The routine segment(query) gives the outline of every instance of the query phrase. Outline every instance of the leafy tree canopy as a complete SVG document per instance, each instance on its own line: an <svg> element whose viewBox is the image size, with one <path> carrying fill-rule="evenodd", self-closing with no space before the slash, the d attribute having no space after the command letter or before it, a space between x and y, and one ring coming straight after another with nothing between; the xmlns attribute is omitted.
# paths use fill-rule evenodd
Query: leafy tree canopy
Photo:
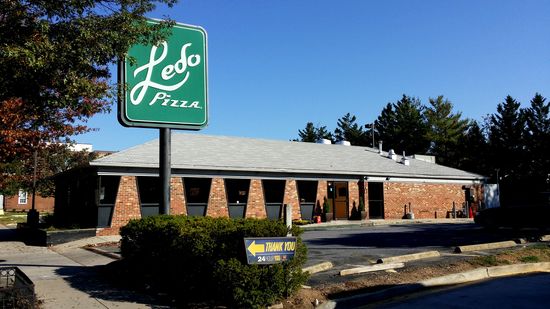
<svg viewBox="0 0 550 309"><path fill-rule="evenodd" d="M0 181L0 193L5 187L5 180L15 174L6 172L6 166L18 165L18 162L27 162L34 151L43 148L49 143L67 142L70 137L91 130L85 124L88 118L98 113L109 112L116 91L109 83L109 67L135 43L156 43L166 36L173 22L164 22L156 26L147 26L144 14L154 9L156 4L163 3L172 6L177 0L67 0L57 1L35 0L0 0L0 118L0 171L3 175Z"/></svg>

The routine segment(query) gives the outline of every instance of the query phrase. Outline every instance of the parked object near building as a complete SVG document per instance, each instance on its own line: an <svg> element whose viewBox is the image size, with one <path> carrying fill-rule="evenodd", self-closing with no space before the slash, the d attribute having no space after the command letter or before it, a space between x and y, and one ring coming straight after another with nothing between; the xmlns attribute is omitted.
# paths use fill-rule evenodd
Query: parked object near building
<svg viewBox="0 0 550 309"><path fill-rule="evenodd" d="M362 197L368 219L400 219L403 215L403 205L411 203L415 218L443 218L451 211L453 202L461 206L465 201L464 187L475 193L474 204L482 199L483 176L407 157L396 160L375 148L329 144L306 143L191 134L172 134L171 214L183 214L195 216L281 218L283 204L292 204L293 219L312 220L313 216L322 213L325 197L335 220L348 220ZM56 217L66 222L77 223L83 227L97 227L97 234L114 234L131 219L158 214L160 187L158 179L158 139L91 161L91 167L72 170L56 176Z"/></svg>

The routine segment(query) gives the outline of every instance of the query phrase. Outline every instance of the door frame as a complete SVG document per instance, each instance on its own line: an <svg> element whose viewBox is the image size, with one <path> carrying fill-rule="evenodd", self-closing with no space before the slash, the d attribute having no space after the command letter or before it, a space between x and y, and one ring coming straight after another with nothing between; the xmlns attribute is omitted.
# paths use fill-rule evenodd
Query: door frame
<svg viewBox="0 0 550 309"><path fill-rule="evenodd" d="M327 184L327 192L329 196L329 201L332 207L333 218L336 220L345 220L349 219L349 183L346 181L328 181ZM346 191L345 212L346 213L345 217L337 217L336 214L336 184L345 184ZM332 191L331 193L330 187L332 187Z"/></svg>

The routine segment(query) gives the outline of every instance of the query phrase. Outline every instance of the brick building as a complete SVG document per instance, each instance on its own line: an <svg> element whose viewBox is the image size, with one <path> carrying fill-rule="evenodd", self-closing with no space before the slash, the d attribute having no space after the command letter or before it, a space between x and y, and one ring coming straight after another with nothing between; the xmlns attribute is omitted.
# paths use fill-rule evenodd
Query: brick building
<svg viewBox="0 0 550 309"><path fill-rule="evenodd" d="M403 157L377 149L345 145L303 143L191 134L172 134L171 214L185 214L194 216L280 218L283 204L291 204L293 208L293 219L311 219L314 213L319 212L325 199L329 202L335 220L347 220L357 213L361 197L369 219L390 219L401 218L411 210L415 218L445 218L452 209L454 203L459 210L467 199L475 205L482 199L481 185L484 180L482 176L428 162L425 158ZM96 227L99 235L118 233L118 229L132 219L159 213L160 185L158 178L158 139L93 161L90 168L75 170L59 175L56 180L56 214L68 222L76 222L84 227Z"/></svg>

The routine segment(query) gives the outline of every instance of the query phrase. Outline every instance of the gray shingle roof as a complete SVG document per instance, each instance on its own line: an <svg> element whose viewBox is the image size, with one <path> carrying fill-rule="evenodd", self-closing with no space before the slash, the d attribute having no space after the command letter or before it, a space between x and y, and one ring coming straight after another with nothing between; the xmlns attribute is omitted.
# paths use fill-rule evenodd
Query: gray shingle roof
<svg viewBox="0 0 550 309"><path fill-rule="evenodd" d="M296 142L194 134L178 134L172 134L172 169L189 169L221 172L226 171L237 172L242 171L262 173L288 173L396 177L471 180L481 180L483 176L444 166L410 158L410 165L406 166L386 157L386 153L379 155L377 149L355 146L331 145ZM159 140L156 139L93 161L91 165L99 167L151 168L158 168L159 162Z"/></svg>

